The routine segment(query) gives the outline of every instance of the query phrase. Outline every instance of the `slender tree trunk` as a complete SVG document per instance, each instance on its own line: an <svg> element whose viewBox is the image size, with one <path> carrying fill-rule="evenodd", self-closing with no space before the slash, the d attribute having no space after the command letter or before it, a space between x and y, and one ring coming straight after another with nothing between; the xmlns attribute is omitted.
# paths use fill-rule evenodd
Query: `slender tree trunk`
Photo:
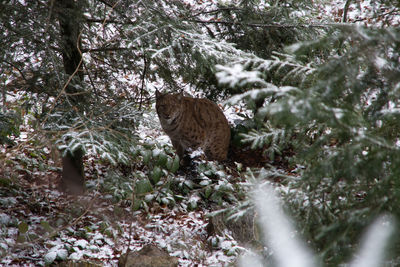
<svg viewBox="0 0 400 267"><path fill-rule="evenodd" d="M343 13L342 22L345 23L347 22L347 17L348 11L350 4L351 0L346 0L345 5L343 9Z"/></svg>
<svg viewBox="0 0 400 267"><path fill-rule="evenodd" d="M82 81L83 77L82 66L82 57L79 49L80 47L80 41L79 37L81 28L80 23L82 16L77 2L73 0L56 0L55 4L57 16L60 28L60 36L61 41L60 46L62 50L62 54L65 72L70 75L75 75L71 81L75 81L67 85L65 92L66 92L68 99L75 109L81 110L85 101L83 95L75 94L80 91L73 85L78 81ZM68 152L62 159L63 168L61 186L64 191L73 194L81 194L84 190L84 175L83 158L84 154L83 149L79 148L74 151Z"/></svg>

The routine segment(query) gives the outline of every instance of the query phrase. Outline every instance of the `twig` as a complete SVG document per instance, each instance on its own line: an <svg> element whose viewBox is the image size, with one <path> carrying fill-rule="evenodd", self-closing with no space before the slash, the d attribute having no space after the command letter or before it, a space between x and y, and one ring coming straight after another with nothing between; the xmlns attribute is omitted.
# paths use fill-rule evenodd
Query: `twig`
<svg viewBox="0 0 400 267"><path fill-rule="evenodd" d="M140 97L139 110L141 110L143 98L144 86L145 82L145 78L146 74L147 66L146 54L144 53L143 52L144 68L142 74L142 78L141 76L142 81L141 82Z"/></svg>
<svg viewBox="0 0 400 267"><path fill-rule="evenodd" d="M3 61L13 67L21 74L22 78L26 81L28 81L24 75L24 73L14 64L13 63L6 60L3 60Z"/></svg>
<svg viewBox="0 0 400 267"><path fill-rule="evenodd" d="M90 74L88 69L87 68L85 63L83 61L83 66L85 69L89 78L89 80L93 88L93 90L96 96L97 100L99 100L99 94L98 94L96 86L95 86Z"/></svg>
<svg viewBox="0 0 400 267"><path fill-rule="evenodd" d="M122 262L121 261L119 266L121 266L125 267L127 262L128 257L131 250L130 251L130 247L132 239L132 231L133 227L131 222L129 232L129 238L128 247L124 258Z"/></svg>

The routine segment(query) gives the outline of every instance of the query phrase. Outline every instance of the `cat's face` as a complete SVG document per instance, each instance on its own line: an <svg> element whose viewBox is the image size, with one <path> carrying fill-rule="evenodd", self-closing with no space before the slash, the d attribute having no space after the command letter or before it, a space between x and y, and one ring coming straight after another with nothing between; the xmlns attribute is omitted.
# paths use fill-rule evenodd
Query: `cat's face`
<svg viewBox="0 0 400 267"><path fill-rule="evenodd" d="M182 94L161 94L157 92L156 93L156 107L157 113L160 118L170 123L180 114L181 110L181 106Z"/></svg>

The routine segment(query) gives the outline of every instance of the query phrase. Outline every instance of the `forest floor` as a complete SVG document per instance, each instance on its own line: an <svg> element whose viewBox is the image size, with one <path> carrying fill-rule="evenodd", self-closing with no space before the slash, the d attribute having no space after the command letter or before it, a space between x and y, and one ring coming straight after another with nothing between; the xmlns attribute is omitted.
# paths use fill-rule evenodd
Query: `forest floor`
<svg viewBox="0 0 400 267"><path fill-rule="evenodd" d="M36 266L77 261L108 266L116 266L121 255L127 251L137 251L146 245L151 244L168 252L172 257L176 257L180 266L221 266L235 261L240 253L247 249L231 235L233 234L227 229L217 232L209 228L210 214L215 207L211 208L207 203L202 203L192 210L181 204L172 206L155 203L145 209L133 210L129 197L116 203L109 193L101 191L99 185L109 170L116 167L91 155L84 157L86 186L87 190L83 195L73 196L62 193L59 188L62 170L60 156L52 147L38 146L31 137L34 133L26 126L21 131L21 138L16 140L17 145L12 147L1 147L0 176L0 266ZM259 167L269 161L261 151L245 150L233 150L231 154L235 161L243 162L244 166ZM158 129L146 129L143 131L168 140ZM186 173L180 173L176 179L187 180ZM282 165L278 158L275 164Z"/></svg>
<svg viewBox="0 0 400 267"><path fill-rule="evenodd" d="M208 220L205 216L206 210L200 210L188 213L182 212L179 208L171 209L166 206L151 207L147 212L132 212L131 207L124 207L124 203L113 203L107 195L103 195L96 191L87 191L83 196L69 196L58 191L57 187L60 177L60 170L30 171L26 169L15 170L16 166L7 166L0 169L1 183L9 183L7 177L13 175L18 182L1 186L0 202L1 206L0 217L0 246L2 257L0 264L20 266L33 265L43 265L45 261L45 256L63 258L62 253L69 253L68 259L85 259L107 265L116 265L121 253L129 247L131 251L139 250L145 244L156 244L164 249L170 246L182 246L182 250L176 249L172 255L179 257L183 266L187 262L188 254L195 253L199 255L191 255L191 262L206 263L210 261L233 260L208 248L206 226ZM91 179L91 168L106 168L86 161L86 178ZM56 252L54 256L49 252Z"/></svg>
<svg viewBox="0 0 400 267"><path fill-rule="evenodd" d="M206 209L201 208L195 211L188 212L176 207L171 209L167 206L155 205L146 211L141 210L133 212L130 206L124 202L114 203L109 195L88 189L83 196L69 196L58 190L61 174L61 167L51 159L46 160L38 159L37 148L26 143L19 143L23 150L13 148L5 150L6 158L0 167L0 256L0 265L23 266L43 265L54 260L85 260L107 266L116 264L122 252L126 251L128 247L132 251L138 250L146 244L154 244L169 251L174 256L179 258L180 266L202 264L206 266L215 263L232 261L234 257L226 256L224 252L212 249L208 242ZM96 184L100 176L110 167L91 158L85 158L85 174L88 184ZM230 246L235 246L236 242L232 240ZM49 149L43 148L49 153Z"/></svg>

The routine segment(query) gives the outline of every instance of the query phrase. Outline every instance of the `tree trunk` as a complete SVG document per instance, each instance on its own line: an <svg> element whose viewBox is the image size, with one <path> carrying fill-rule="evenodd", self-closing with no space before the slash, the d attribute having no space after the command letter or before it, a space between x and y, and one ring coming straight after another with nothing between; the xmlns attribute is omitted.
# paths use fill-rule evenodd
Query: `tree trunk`
<svg viewBox="0 0 400 267"><path fill-rule="evenodd" d="M65 72L70 75L76 75L67 86L65 90L69 101L73 106L74 109L80 111L84 105L85 100L82 95L76 94L79 90L73 85L83 80L82 63L82 57L79 50L80 46L80 41L79 37L81 28L82 14L76 1L72 0L56 0L55 4L55 8L60 28L60 32L61 38L60 47L62 50L62 54ZM63 170L62 173L61 186L62 190L72 194L81 194L84 190L84 174L83 159L84 153L83 149L79 148L74 151L68 152L62 159ZM73 79L77 77L79 79Z"/></svg>

